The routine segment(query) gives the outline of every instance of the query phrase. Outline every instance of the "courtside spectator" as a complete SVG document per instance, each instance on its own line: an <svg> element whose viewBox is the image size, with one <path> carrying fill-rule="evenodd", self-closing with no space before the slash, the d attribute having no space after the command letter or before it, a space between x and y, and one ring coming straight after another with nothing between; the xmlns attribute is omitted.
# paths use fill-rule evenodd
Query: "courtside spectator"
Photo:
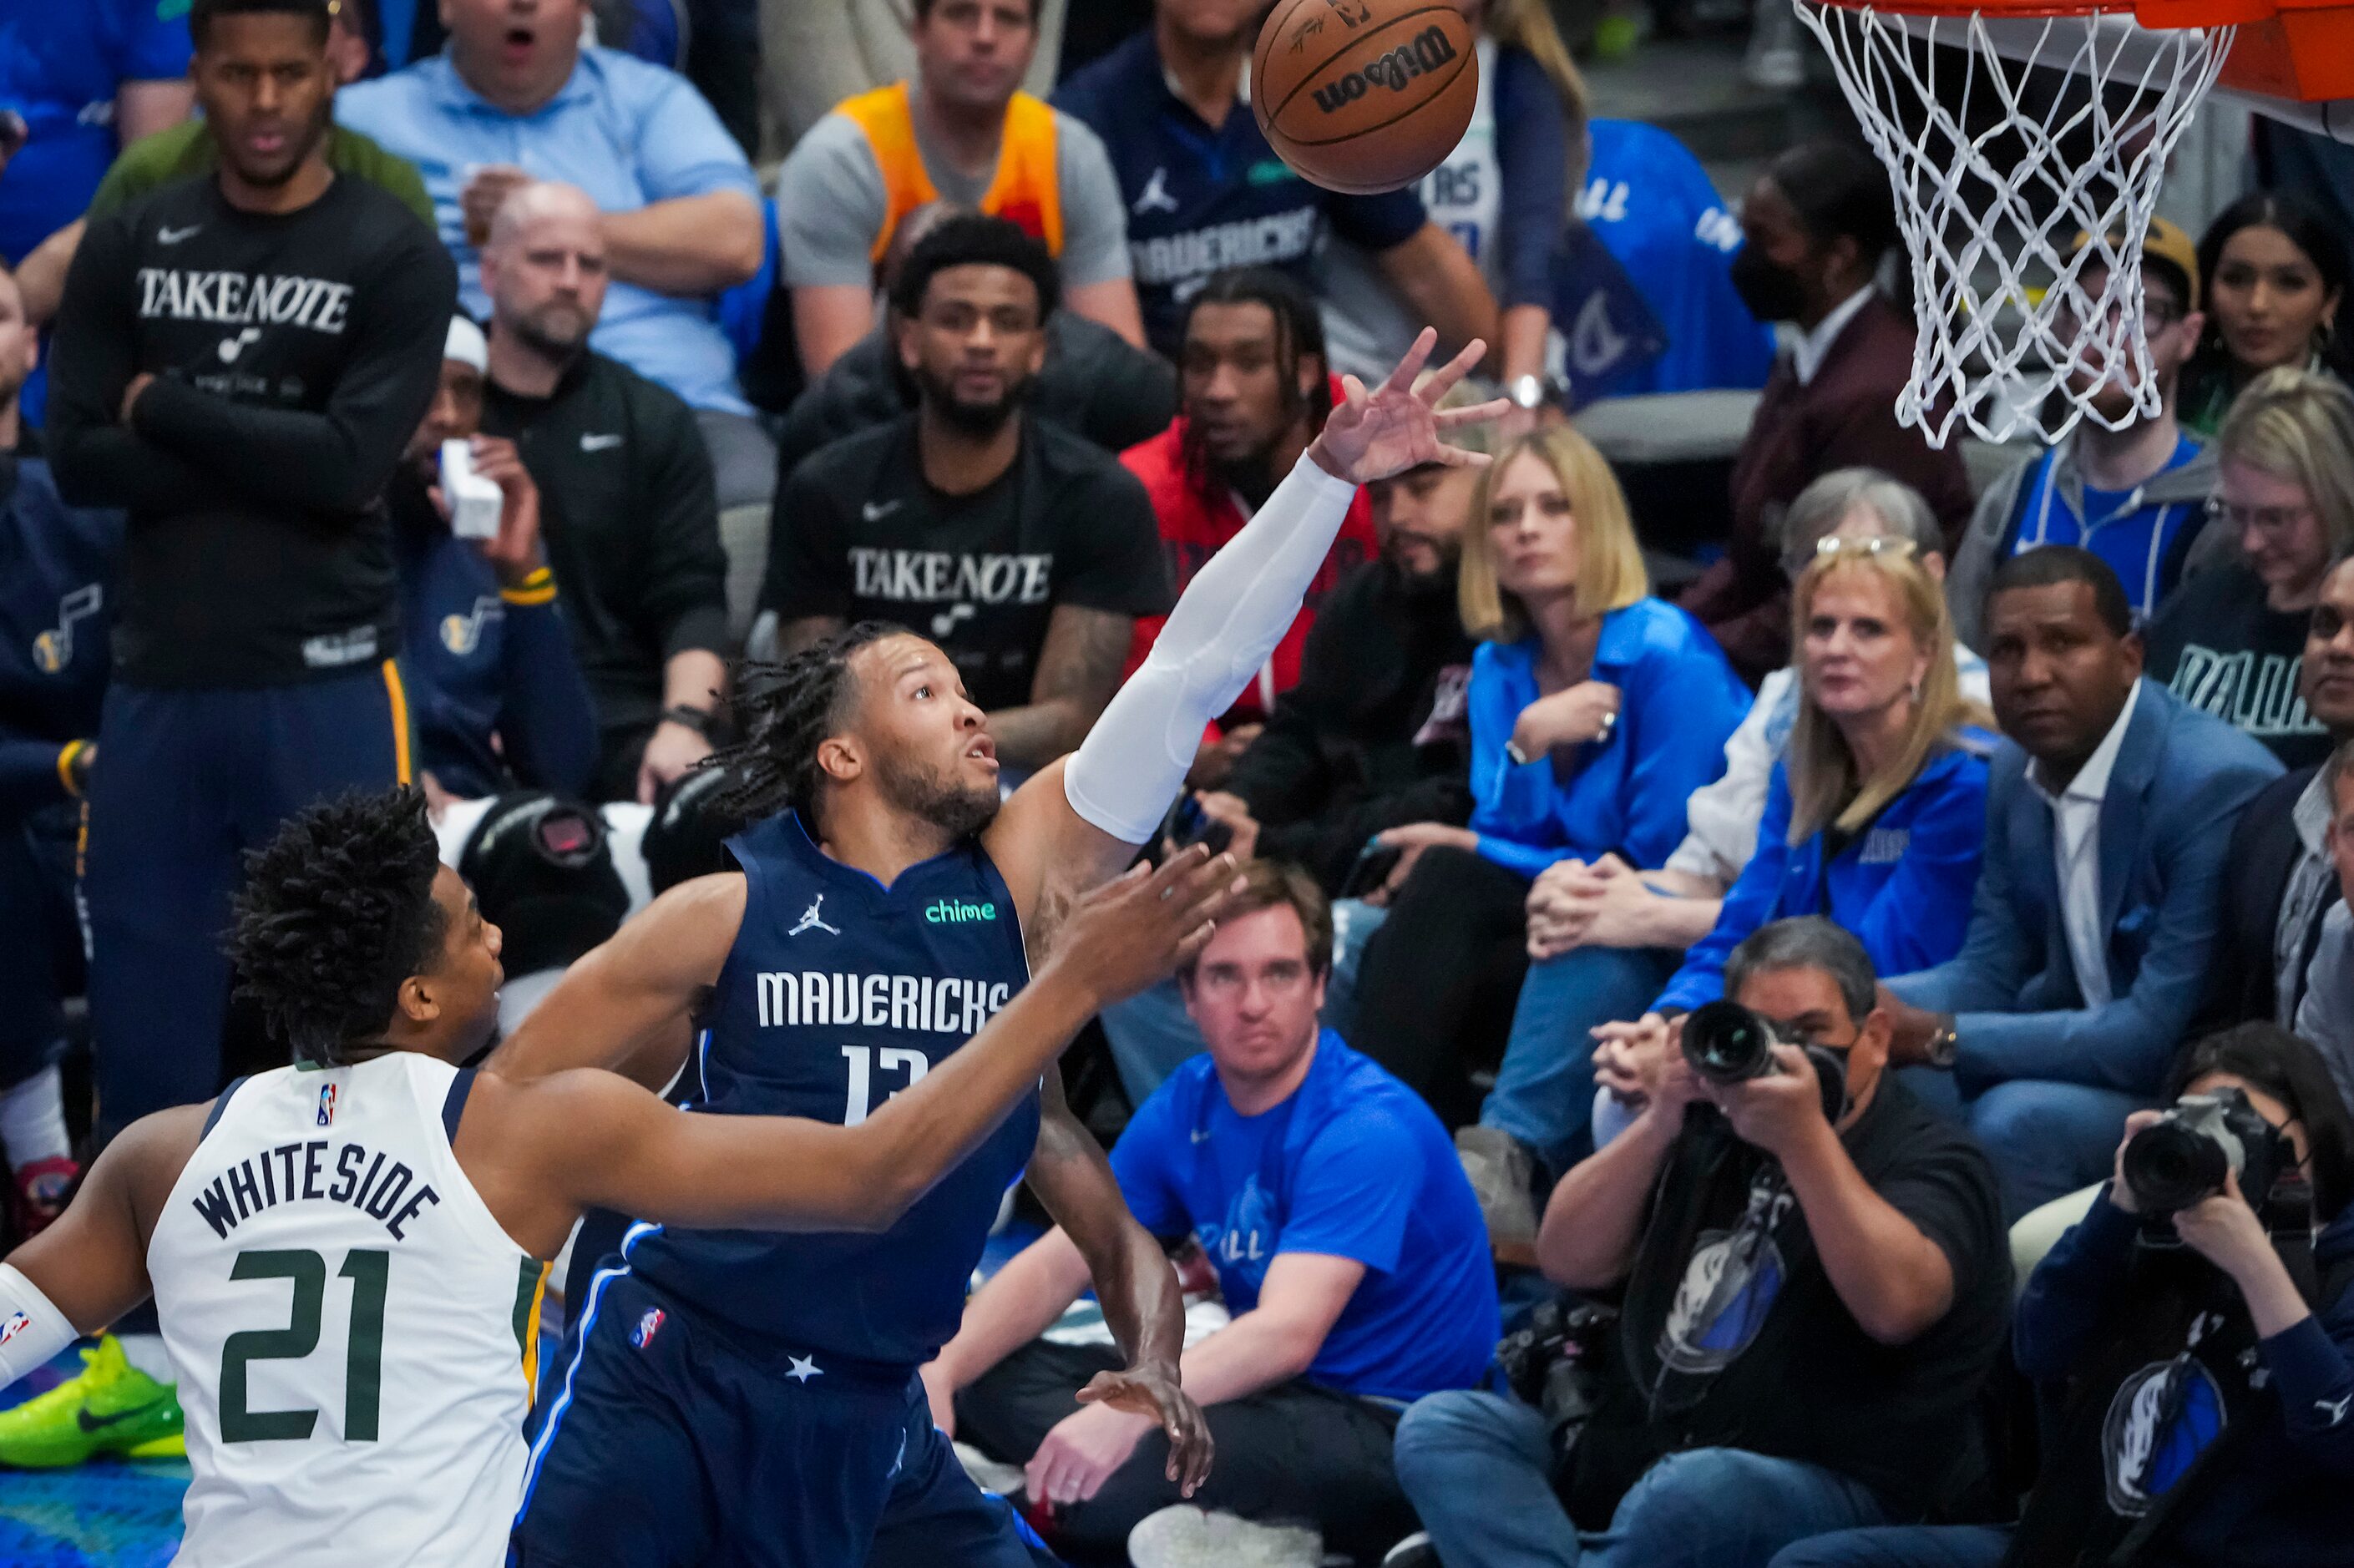
<svg viewBox="0 0 2354 1568"><path fill-rule="evenodd" d="M193 100L187 71L191 52L186 10L150 0L79 0L73 4L11 5L8 13L5 48L0 48L0 101L23 119L27 139L5 161L6 179L0 185L0 262L16 267L47 238L80 217L119 150L188 117Z"/></svg>
<svg viewBox="0 0 2354 1568"><path fill-rule="evenodd" d="M1465 627L1480 639L1469 687L1473 810L1468 826L1434 821L1389 828L1375 842L1400 853L1379 895L1390 912L1365 946L1353 997L1359 1046L1458 1120L1469 1119L1463 1075L1502 1045L1526 962L1526 905L1532 880L1555 862L1616 853L1637 863L1657 864L1684 835L1686 798L1719 774L1724 745L1750 706L1750 694L1693 618L1652 597L1622 492L1604 458L1566 426L1515 442L1484 473L1464 542L1458 598Z"/></svg>
<svg viewBox="0 0 2354 1568"><path fill-rule="evenodd" d="M816 452L779 493L764 604L779 615L778 644L790 653L866 619L898 621L930 638L956 662L967 696L985 710L1002 762L1029 772L1076 748L1117 688L1139 616L1164 611L1171 600L1150 504L1136 479L1101 450L1024 410L1027 391L1044 357L1044 323L1056 303L1057 274L1044 246L1003 217L949 218L917 244L901 272L892 305L899 363L919 388L917 410Z"/></svg>
<svg viewBox="0 0 2354 1568"><path fill-rule="evenodd" d="M843 0L831 5L760 4L758 68L765 102L787 144L798 140L844 99L910 75L916 65L906 6L896 0ZM1036 0L1034 25L1037 37L1025 90L1041 96L1051 90L1061 61L1069 0ZM1149 0L1087 0L1080 16L1099 20L1121 4L1149 4Z"/></svg>
<svg viewBox="0 0 2354 1568"><path fill-rule="evenodd" d="M1145 484L1179 593L1209 558L1236 534L1297 461L1339 396L1337 379L1330 374L1320 317L1306 290L1282 271L1256 267L1213 277L1185 306L1179 362L1181 410L1167 430L1124 454L1121 462ZM1219 789L1234 761L1256 736L1279 694L1296 683L1307 634L1320 604L1346 572L1377 553L1370 506L1362 493L1353 500L1332 549L1305 595L1302 608L1260 675L1225 717L1223 734L1207 739L1191 782L1197 788ZM1140 620L1128 658L1129 672L1141 665L1160 630L1160 616Z"/></svg>
<svg viewBox="0 0 2354 1568"><path fill-rule="evenodd" d="M1304 180L1274 155L1246 101L1246 69L1265 7L1256 0L1156 0L1153 26L1062 82L1054 104L1092 128L1111 154L1125 207L1135 282L1149 340L1157 350L1182 362L1187 303L1214 275L1241 267L1273 266L1306 284L1312 257L1327 230L1371 253L1416 320L1435 327L1444 344L1498 343L1496 302L1460 242L1432 222L1412 191L1358 197L1329 192Z"/></svg>
<svg viewBox="0 0 2354 1568"><path fill-rule="evenodd" d="M2326 912L2294 1020L2298 1033L2320 1050L2343 1101L2354 1107L2354 914L2345 901L2348 887L2354 885L2354 802L2349 802L2349 783L2354 783L2354 751L2342 745L2315 780L2327 807L2328 821L2325 835L2338 900Z"/></svg>
<svg viewBox="0 0 2354 1568"><path fill-rule="evenodd" d="M1967 1123L1994 1160L2010 1218L2099 1179L2126 1115L2151 1103L2194 1014L2210 991L2229 826L2281 767L2258 743L2141 677L2143 656L2124 589L2102 559L2077 546L2049 546L2007 562L1996 572L1984 612L1994 708L2007 738L1992 766L1984 864L1962 952L1940 967L1890 981L1895 1062L1932 1068L1911 1075L1915 1087Z"/></svg>
<svg viewBox="0 0 2354 1568"><path fill-rule="evenodd" d="M765 230L758 185L747 159L709 107L682 77L610 49L582 46L586 0L442 0L440 14L450 28L446 52L339 94L336 117L418 166L434 200L441 239L459 261L466 311L481 320L491 315L489 285L481 277L481 252L499 207L518 186L535 180L567 183L587 192L596 207L613 283L592 346L674 392L694 408L710 453L723 507L768 502L774 479L773 450L737 387L733 349L712 315L711 299L754 276L764 260Z"/></svg>
<svg viewBox="0 0 2354 1568"><path fill-rule="evenodd" d="M2175 413L2179 372L2203 330L2198 260L2187 235L2163 218L2152 220L2143 251L2143 331L2162 400L2156 418L2136 414L2130 390L2113 376L2093 393L2094 409L2124 428L2112 430L2095 418L2083 418L2062 443L2023 461L1981 494L1956 557L1951 599L1964 640L1984 647L1979 620L1990 577L2004 560L2048 545L2076 545L2100 556L2119 578L2137 628L2148 619L2179 582L2206 520L2205 504L2217 482L2213 454L2180 427ZM2105 286L2105 270L2094 261L2086 264L2082 287L2095 299ZM2062 315L2054 329L2067 334L2087 330ZM2091 243L2089 235L2078 236L2078 251Z"/></svg>
<svg viewBox="0 0 2354 1568"><path fill-rule="evenodd" d="M2308 711L2299 688L2299 668L2313 609L2328 566L2354 545L2354 394L2336 378L2297 368L2265 371L2240 393L2213 444L2219 461L2219 490L2208 504L2211 523L2239 545L2238 559L2220 562L2183 584L2163 605L2146 632L2150 676L2187 702L2216 715L2267 746L2290 768L2317 764L2331 746L2323 723Z"/></svg>
<svg viewBox="0 0 2354 1568"><path fill-rule="evenodd" d="M2206 329L2181 374L2180 417L2185 427L2201 435L2214 435L2243 387L2269 369L2290 366L2346 378L2350 362L2335 323L2351 281L2346 239L2295 196L2254 190L2223 209L2211 223L2197 245L2200 275L2207 281Z"/></svg>
<svg viewBox="0 0 2354 1568"><path fill-rule="evenodd" d="M1506 394L1518 407L1498 431L1506 440L1526 432L1546 398L1547 342L1556 324L1556 259L1575 192L1587 113L1585 89L1544 0L1465 0L1460 7L1477 30L1478 100L1463 140L1416 187L1431 221L1463 244L1501 309L1494 360ZM1335 366L1352 374L1380 375L1397 361L1421 327L1371 256L1343 239L1328 245L1319 282Z"/></svg>
<svg viewBox="0 0 2354 1568"><path fill-rule="evenodd" d="M1772 920L1812 913L1832 919L1861 940L1876 970L1906 972L1949 959L1961 946L1984 846L1990 717L1960 694L1949 623L1938 581L1912 559L1910 541L1833 536L1795 587L1796 662L1802 694L1782 758L1775 768L1753 858L1723 896L1717 920L1638 1020L1596 1028L1590 1072L1620 1095L1628 1088L1629 1055L1671 1048L1675 1018L1722 995L1726 955L1752 932ZM1531 1190L1528 1167L1509 1160L1481 1189L1494 1232L1499 1217L1522 1224L1504 1227L1499 1240L1532 1240L1535 1216L1515 1201ZM1536 1148L1556 1171L1590 1105L1574 1077L1564 1118ZM1544 994L1527 996L1521 1004L1543 1027ZM1555 1034L1553 1045L1575 1061L1582 1042Z"/></svg>
<svg viewBox="0 0 2354 1568"><path fill-rule="evenodd" d="M513 440L479 434L489 351L480 327L461 315L450 323L436 397L387 489L400 572L410 714L418 734L419 780L438 800L491 796L521 785L577 798L588 789L599 757L596 715L573 650L541 543L538 492ZM498 485L501 504L495 536L461 539L451 531L451 503L437 473L444 442L466 441L473 471Z"/></svg>
<svg viewBox="0 0 2354 1568"><path fill-rule="evenodd" d="M1521 990L1505 1055L1477 1126L1459 1130L1458 1142L1497 1235L1525 1236L1535 1224L1530 1199L1577 1158L1592 1108L1594 1029L1615 1021L1638 1018L1682 965L1688 949L1715 928L1725 895L1757 852L1768 793L1800 711L1799 670L1794 666L1770 674L1725 748L1723 774L1689 796L1685 837L1658 871L1631 866L1615 851L1592 860L1566 859L1538 874L1527 902L1529 970ZM1787 516L1785 571L1794 581L1817 559L1823 541L1902 541L1923 573L1942 583L1944 567L1937 521L1915 492L1875 471L1847 468L1824 476L1801 493ZM1981 707L1988 702L1984 661L1956 643L1950 654L1960 695Z"/></svg>
<svg viewBox="0 0 2354 1568"><path fill-rule="evenodd" d="M1178 408L1174 368L1156 353L1133 345L1106 325L1074 313L1066 304L1048 314L1043 364L1028 395L1027 412L1074 432L1117 454L1167 429ZM841 355L793 400L777 434L779 490L808 456L825 444L894 419L916 408L917 384L898 361L893 316L886 318ZM942 201L913 212L900 224L883 268L884 297L890 298L908 251L930 228L965 210Z"/></svg>
<svg viewBox="0 0 2354 1568"><path fill-rule="evenodd" d="M1921 1518L1965 1496L1984 1477L1977 1390L1999 1354L2009 1302L2009 1271L1993 1175L1983 1154L1887 1072L1890 1019L1874 1006L1874 973L1860 942L1824 919L1809 917L1766 925L1733 952L1724 973L1728 994L1808 1049L1774 1045L1777 1073L1728 1085L1703 1080L1680 1052L1659 1060L1645 1108L1625 1133L1567 1174L1549 1203L1537 1255L1548 1280L1569 1290L1623 1297L1621 1315L1588 1348L1595 1404L1559 1472L1547 1412L1495 1393L1435 1394L1409 1410L1396 1435L1397 1471L1447 1568L1501 1568L1535 1563L1631 1568L1670 1563L1755 1568L1779 1546L1831 1530Z"/></svg>
<svg viewBox="0 0 2354 1568"><path fill-rule="evenodd" d="M588 196L570 186L541 184L515 193L500 210L482 251L482 280L493 303L482 433L514 441L539 493L541 535L578 657L598 707L600 755L592 787L597 799L652 801L659 789L708 755L725 675L726 561L718 538L711 463L692 412L676 395L589 346L609 292L609 228Z"/></svg>
<svg viewBox="0 0 2354 1568"><path fill-rule="evenodd" d="M1476 1205L1434 1116L1404 1086L1317 1023L1332 948L1330 911L1312 880L1297 869L1261 860L1180 983L1209 1050L1180 1068L1138 1111L1110 1157L1129 1212L1158 1237L1199 1239L1215 1271L1231 1322L1188 1347L1182 1361L1184 1388L1204 1408L1219 1456L1194 1504L1265 1521L1313 1523L1328 1550L1369 1563L1410 1526L1411 1514L1391 1469L1390 1439L1402 1404L1437 1390L1470 1388L1482 1377L1500 1330L1495 1287ZM1187 1536L1203 1551L1209 1527L1193 1508L1139 1523L1181 1499L1163 1472L1167 1444L1153 1421L1097 1405L1072 1411L1070 1390L1119 1363L1117 1350L1062 1346L1038 1338L1090 1283L1080 1251L1058 1228L1008 1263L968 1304L959 1333L922 1373L937 1423L994 1457L1023 1465L1033 1508L1052 1511L1053 1544L1079 1562L1121 1561L1134 1562L1254 1560L1247 1531L1221 1532L1229 1557L1183 1556L1173 1549Z"/></svg>
<svg viewBox="0 0 2354 1568"><path fill-rule="evenodd" d="M89 220L164 184L211 175L218 162L217 143L199 121L188 119L127 143L100 182L84 212L44 240L18 267L18 279L31 319L45 324L54 317L69 267ZM337 173L371 180L398 197L429 227L434 222L431 203L413 165L387 153L355 132L331 126L324 149L328 163ZM367 61L366 44L355 34L355 3L334 7L329 48L330 61L339 84L357 80Z"/></svg>
<svg viewBox="0 0 2354 1568"><path fill-rule="evenodd" d="M326 0L198 0L190 14L197 97L222 156L215 176L165 186L92 223L74 260L56 329L49 435L59 490L71 503L127 507L131 524L114 644L117 674L106 695L90 810L86 888L93 961L90 996L103 1128L115 1130L154 1109L206 1099L216 1088L228 971L218 944L244 849L322 795L408 780L414 762L399 671L398 586L382 489L432 397L456 283L448 258L397 199L368 182L336 177L323 155L333 90Z"/></svg>
<svg viewBox="0 0 2354 1568"><path fill-rule="evenodd" d="M1279 697L1263 732L1241 753L1222 789L1193 793L1199 831L1225 834L1225 850L1241 859L1269 858L1302 866L1332 898L1345 898L1371 862L1375 834L1404 822L1462 822L1469 817L1468 688L1473 651L1457 608L1458 567L1479 475L1467 467L1432 462L1365 487L1381 546L1380 556L1352 570L1326 600L1305 642L1299 683ZM1204 1048L1173 980L1104 1010L1102 1024L1131 1104L1141 1104L1178 1065ZM1336 929L1334 997L1380 914L1352 898ZM1467 380L1439 399L1441 410L1484 401L1489 388ZM1456 443L1483 453L1493 444L1489 429L1468 426ZM1337 1006L1327 1022L1344 1022Z"/></svg>
<svg viewBox="0 0 2354 1568"><path fill-rule="evenodd" d="M1018 89L1038 41L1034 12L1040 0L916 0L911 30L917 62L911 77L845 100L796 143L778 179L785 270L801 364L811 377L822 374L874 326L876 276L901 224L917 209L940 199L1008 219L1044 243L1060 269L1064 303L1074 313L1108 326L1135 345L1144 344L1117 179L1102 143L1086 125Z"/></svg>
<svg viewBox="0 0 2354 1568"><path fill-rule="evenodd" d="M1578 333L1582 322L1559 323L1572 388L1598 397L1763 387L1775 366L1775 329L1750 313L1732 282L1731 256L1742 245L1742 230L1699 159L1667 129L1636 121L1597 118L1588 123L1588 155L1575 214L1624 270L1657 323L1666 342L1652 357L1623 363L1617 342Z"/></svg>
<svg viewBox="0 0 2354 1568"><path fill-rule="evenodd" d="M1795 1545L1774 1559L1772 1568L1999 1568L2005 1563L2228 1562L2285 1568L2344 1562L2347 1553L2345 1482L2354 1469L2354 1298L2345 1287L2354 1277L2354 1123L2308 1044L2271 1024L2251 1024L2196 1043L2172 1071L2169 1096L2238 1093L2285 1144L2288 1161L2262 1213L2237 1184L2161 1220L2135 1198L2121 1143L2115 1176L2031 1276L2017 1308L2015 1361L2053 1400L2040 1472L2017 1527L1890 1528L1836 1534ZM2127 1122L2127 1139L2157 1117L2144 1111ZM2154 1245L2154 1222L2170 1234Z"/></svg>
<svg viewBox="0 0 2354 1568"><path fill-rule="evenodd" d="M47 462L23 441L17 394L37 362L37 339L12 279L0 269L0 945L9 956L0 966L0 1147L11 1171L10 1208L19 1237L37 1232L60 1213L79 1168L71 1159L58 1061L67 1035L61 1001L83 989L84 957L75 906L75 840L93 765L124 529L120 511L72 507L60 499Z"/></svg>
<svg viewBox="0 0 2354 1568"><path fill-rule="evenodd" d="M2339 899L2328 829L2334 815L2328 787L2310 764L2273 781L2253 798L2233 831L2222 886L2222 920L2215 968L2219 987L2217 1017L2230 1022L2267 1020L2286 1027L2296 1025L2300 1002L2316 974L2317 947L2326 914ZM2298 671L2299 688L2307 712L2323 726L2335 747L2354 738L2354 559L2338 563L2325 575L2310 617Z"/></svg>
<svg viewBox="0 0 2354 1568"><path fill-rule="evenodd" d="M1899 235L1886 171L1861 147L1817 140L1776 156L1743 200L1740 221L1746 241L1731 264L1732 283L1758 322L1790 323L1797 333L1795 347L1776 366L1734 462L1732 479L1732 530L1725 553L1678 600L1708 625L1741 673L1754 683L1787 661L1790 636L1787 579L1779 570L1781 514L1808 483L1833 469L1872 466L1911 485L1928 501L1952 541L1969 515L1970 493L1958 444L1933 450L1919 430L1898 424L1893 409L1911 368L1916 325L1878 286L1879 270Z"/></svg>

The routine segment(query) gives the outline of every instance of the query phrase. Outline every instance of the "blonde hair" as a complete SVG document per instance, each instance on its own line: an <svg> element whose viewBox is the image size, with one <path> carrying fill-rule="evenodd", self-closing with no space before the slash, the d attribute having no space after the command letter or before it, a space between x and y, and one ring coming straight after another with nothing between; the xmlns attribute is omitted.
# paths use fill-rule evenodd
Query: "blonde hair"
<svg viewBox="0 0 2354 1568"><path fill-rule="evenodd" d="M1553 473L1568 503L1576 530L1577 572L1575 591L1578 615L1590 619L1636 603L1649 593L1648 575L1621 488L1606 461L1590 442L1572 427L1564 425L1526 435L1506 447L1482 473L1464 537L1458 577L1458 609L1467 632L1484 641L1514 641L1528 634L1531 627L1523 605L1499 583L1490 538L1492 495L1500 476L1522 455L1535 458Z"/></svg>
<svg viewBox="0 0 2354 1568"><path fill-rule="evenodd" d="M2324 526L2333 561L2354 548L2354 394L2334 377L2294 367L2278 367L2253 378L2232 403L2217 435L2218 455L2302 487Z"/></svg>
<svg viewBox="0 0 2354 1568"><path fill-rule="evenodd" d="M1797 711L1784 758L1793 800L1787 842L1795 846L1829 826L1850 833L1859 831L1908 787L1933 755L1956 744L1961 726L1991 726L1992 716L1960 693L1955 661L1956 639L1944 592L1912 553L1885 549L1875 553L1845 552L1816 558L1794 588L1792 664L1801 670ZM1907 628L1928 659L1902 745L1887 763L1871 777L1860 779L1844 736L1806 688L1803 673L1806 630L1817 593L1834 575L1848 573L1873 576L1894 590Z"/></svg>
<svg viewBox="0 0 2354 1568"><path fill-rule="evenodd" d="M1580 132L1589 113L1588 91L1544 0L1487 0L1483 27L1498 44L1519 48L1534 58L1553 83L1575 130Z"/></svg>

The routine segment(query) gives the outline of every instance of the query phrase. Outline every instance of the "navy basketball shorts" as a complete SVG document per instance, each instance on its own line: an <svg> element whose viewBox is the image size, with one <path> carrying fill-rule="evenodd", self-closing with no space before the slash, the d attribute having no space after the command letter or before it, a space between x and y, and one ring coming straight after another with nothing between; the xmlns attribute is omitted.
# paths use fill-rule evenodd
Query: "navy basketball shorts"
<svg viewBox="0 0 2354 1568"><path fill-rule="evenodd" d="M0 820L0 1091L26 1081L56 1059L65 1036L64 999L80 992L84 972L82 938L76 906L76 868L80 808L69 802Z"/></svg>
<svg viewBox="0 0 2354 1568"><path fill-rule="evenodd" d="M960 1568L1033 1568L1051 1561L1002 1499L979 1491L932 1421L920 1383L911 1373L802 1354L695 1312L631 1274L603 1269L540 1393L531 1457L510 1561L523 1568L857 1568L868 1562L953 1564Z"/></svg>

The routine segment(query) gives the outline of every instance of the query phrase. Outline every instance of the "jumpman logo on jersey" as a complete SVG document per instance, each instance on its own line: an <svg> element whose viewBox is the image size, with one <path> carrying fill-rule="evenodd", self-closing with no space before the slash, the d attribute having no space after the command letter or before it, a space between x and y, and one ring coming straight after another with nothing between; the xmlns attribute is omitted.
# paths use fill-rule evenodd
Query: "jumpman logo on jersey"
<svg viewBox="0 0 2354 1568"><path fill-rule="evenodd" d="M2349 1394L2335 1401L2318 1400L2315 1402L2317 1411L2327 1414L2328 1426L2335 1427L2344 1421L2350 1406L2354 1406L2354 1394Z"/></svg>
<svg viewBox="0 0 2354 1568"><path fill-rule="evenodd" d="M820 893L814 896L813 901L796 925L788 931L789 937L796 937L813 929L834 935L842 934L840 930L823 919L821 913L823 895Z"/></svg>
<svg viewBox="0 0 2354 1568"><path fill-rule="evenodd" d="M35 663L44 673L54 675L62 673L74 656L74 623L97 613L103 604L103 585L92 582L68 594L58 602L58 624L37 634L31 648Z"/></svg>
<svg viewBox="0 0 2354 1568"><path fill-rule="evenodd" d="M1174 213L1180 210L1180 204L1166 189L1167 171L1163 165L1154 170L1144 189L1132 207L1132 213L1139 216L1156 211Z"/></svg>

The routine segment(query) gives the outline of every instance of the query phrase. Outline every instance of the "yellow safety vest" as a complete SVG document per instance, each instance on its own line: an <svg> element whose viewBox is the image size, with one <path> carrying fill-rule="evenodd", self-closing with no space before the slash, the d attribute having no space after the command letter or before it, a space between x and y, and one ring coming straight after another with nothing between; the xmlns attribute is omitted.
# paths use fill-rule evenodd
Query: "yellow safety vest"
<svg viewBox="0 0 2354 1568"><path fill-rule="evenodd" d="M1059 257L1063 243L1055 111L1042 100L1018 90L1007 107L995 176L980 203L981 212L1012 220ZM870 143L882 175L886 198L885 218L872 246L871 258L879 266L900 224L909 213L940 198L925 168L912 122L908 84L903 80L846 100L837 109L860 127Z"/></svg>

